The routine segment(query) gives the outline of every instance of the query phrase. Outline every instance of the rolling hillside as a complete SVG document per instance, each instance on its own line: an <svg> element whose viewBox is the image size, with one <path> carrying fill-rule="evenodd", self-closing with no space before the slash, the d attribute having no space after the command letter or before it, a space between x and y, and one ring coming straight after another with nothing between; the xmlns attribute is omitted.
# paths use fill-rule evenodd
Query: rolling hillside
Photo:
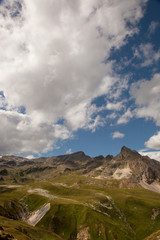
<svg viewBox="0 0 160 240"><path fill-rule="evenodd" d="M53 239L74 240L151 240L158 239L160 228L160 187L159 183L160 175L160 163L147 157L143 157L138 153L124 146L116 157L109 155L105 157L99 156L93 158L86 156L83 152L79 152L68 155L46 158L42 158L30 160L21 157L13 156L3 156L0 160L0 239L37 240L47 240Z"/></svg>

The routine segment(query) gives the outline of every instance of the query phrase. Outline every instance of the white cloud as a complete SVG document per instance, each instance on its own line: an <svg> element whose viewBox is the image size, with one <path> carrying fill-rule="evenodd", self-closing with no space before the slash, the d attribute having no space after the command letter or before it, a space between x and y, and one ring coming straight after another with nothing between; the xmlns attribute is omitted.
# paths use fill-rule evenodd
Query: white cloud
<svg viewBox="0 0 160 240"><path fill-rule="evenodd" d="M150 34L154 33L156 29L159 25L159 23L154 21L152 21L149 26L148 33L149 31L149 35Z"/></svg>
<svg viewBox="0 0 160 240"><path fill-rule="evenodd" d="M5 96L5 107L7 111L0 111L1 116L0 120L1 130L0 152L5 153L11 153L48 151L53 147L57 139L66 139L72 137L72 131L76 131L79 128L87 128L93 130L104 122L97 116L98 110L91 103L93 99L104 94L119 96L124 87L118 87L117 83L122 81L118 76L114 74L113 65L113 61L103 62L109 58L111 49L119 49L127 40L126 36L131 36L137 32L136 24L143 17L143 7L147 0L124 0L120 1L116 0L111 1L105 0L92 0L84 1L80 0L74 1L50 0L46 2L42 0L21 0L18 5L17 0L10 0L0 4L0 74L0 91L3 91ZM25 114L15 113L21 106L25 107ZM59 119L64 119L64 124L57 124ZM117 91L113 90L113 86L117 86ZM11 6L6 8L6 4Z"/></svg>
<svg viewBox="0 0 160 240"><path fill-rule="evenodd" d="M158 73L154 75L151 80L143 80L133 84L131 88L131 94L135 100L136 105L137 103L137 108L134 110L136 117L141 118L151 119L155 120L156 123L159 127L160 125L160 110L159 112L160 106L160 74Z"/></svg>
<svg viewBox="0 0 160 240"><path fill-rule="evenodd" d="M160 131L155 135L153 135L146 143L145 141L145 146L148 148L158 150L160 150Z"/></svg>
<svg viewBox="0 0 160 240"><path fill-rule="evenodd" d="M141 155L150 157L152 159L156 159L154 160L160 161L160 151L150 151L152 152L147 151L143 152L144 151L139 151L139 152Z"/></svg>
<svg viewBox="0 0 160 240"><path fill-rule="evenodd" d="M116 119L117 115L115 112L112 113L106 116L106 119Z"/></svg>
<svg viewBox="0 0 160 240"><path fill-rule="evenodd" d="M126 109L128 110L118 119L117 124L124 124L130 121L130 120L134 115L130 109Z"/></svg>
<svg viewBox="0 0 160 240"><path fill-rule="evenodd" d="M25 157L28 159L32 159L36 158L32 155L29 155Z"/></svg>
<svg viewBox="0 0 160 240"><path fill-rule="evenodd" d="M4 99L0 94L0 108L3 108L5 105L5 103Z"/></svg>
<svg viewBox="0 0 160 240"><path fill-rule="evenodd" d="M109 110L115 110L120 111L123 107L123 103L121 102L111 103L113 102L108 102L106 106L106 109Z"/></svg>
<svg viewBox="0 0 160 240"><path fill-rule="evenodd" d="M140 44L140 46L139 47L134 49L134 57L136 57L141 60L141 65L142 67L146 67L152 65L157 62L160 58L160 49L157 51L155 51L153 45L150 43L146 43L144 44Z"/></svg>
<svg viewBox="0 0 160 240"><path fill-rule="evenodd" d="M112 136L113 139L118 138L124 138L125 136L125 134L121 133L118 131L117 131L113 133Z"/></svg>
<svg viewBox="0 0 160 240"><path fill-rule="evenodd" d="M66 152L66 154L72 154L72 149L70 147Z"/></svg>
<svg viewBox="0 0 160 240"><path fill-rule="evenodd" d="M53 144L55 144L56 140L59 139L63 140L73 136L66 127L58 124L51 125L46 123L40 123L35 125L35 123L30 116L22 114L12 111L8 111L0 110L0 125L4 127L0 128L1 143L0 144L0 151L3 155L8 154L20 153L22 152L27 153L31 153L46 152L52 149Z"/></svg>
<svg viewBox="0 0 160 240"><path fill-rule="evenodd" d="M136 105L137 105L134 111L135 117L139 118L152 119L154 120L157 126L160 126L160 76L160 73L154 74L151 80L143 80L133 84L131 88L131 94L135 100ZM145 146L150 149L159 150L160 150L160 132L156 133L158 134L152 136L149 140L145 142Z"/></svg>

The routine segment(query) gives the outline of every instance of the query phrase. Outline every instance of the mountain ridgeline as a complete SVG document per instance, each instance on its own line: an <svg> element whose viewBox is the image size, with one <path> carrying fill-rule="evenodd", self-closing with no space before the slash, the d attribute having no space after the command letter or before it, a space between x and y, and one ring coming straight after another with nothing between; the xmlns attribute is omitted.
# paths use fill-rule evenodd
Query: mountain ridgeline
<svg viewBox="0 0 160 240"><path fill-rule="evenodd" d="M0 239L27 239L39 239L48 240L52 239L75 240L143 240L141 239L149 240L160 239L160 163L146 156L141 156L139 153L124 146L121 151L117 156L108 155L104 158L102 155L92 158L88 156L83 152L45 158L45 157L30 160L22 157L14 156L2 156L0 159Z"/></svg>

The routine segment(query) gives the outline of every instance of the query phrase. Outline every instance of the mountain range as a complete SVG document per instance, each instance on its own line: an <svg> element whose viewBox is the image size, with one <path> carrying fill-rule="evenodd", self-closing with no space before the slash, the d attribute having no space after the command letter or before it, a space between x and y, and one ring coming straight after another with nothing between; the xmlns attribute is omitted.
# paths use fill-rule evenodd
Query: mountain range
<svg viewBox="0 0 160 240"><path fill-rule="evenodd" d="M36 240L40 239L47 240L53 239L74 240L149 240L160 239L160 162L149 158L148 156L142 156L137 152L128 148L123 146L120 152L117 156L108 155L105 157L101 155L93 158L88 156L83 152L78 152L70 154L45 158L30 159L16 156L2 156L0 159L0 239L4 240L11 239L31 239Z"/></svg>

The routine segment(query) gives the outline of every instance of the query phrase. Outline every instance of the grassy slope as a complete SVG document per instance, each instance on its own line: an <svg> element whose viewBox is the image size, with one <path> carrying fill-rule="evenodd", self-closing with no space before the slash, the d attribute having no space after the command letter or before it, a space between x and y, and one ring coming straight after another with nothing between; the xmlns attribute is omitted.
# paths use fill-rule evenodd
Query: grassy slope
<svg viewBox="0 0 160 240"><path fill-rule="evenodd" d="M159 240L160 238L160 231L158 231L154 233L149 236L150 237L145 238L145 240Z"/></svg>
<svg viewBox="0 0 160 240"><path fill-rule="evenodd" d="M154 193L146 190L140 189L120 190L114 190L109 192L112 197L115 201L119 207L124 213L128 222L129 222L131 227L133 228L136 233L137 239L142 239L149 235L153 232L157 230L159 230L160 222L160 216L159 216L154 220L151 219L152 213L152 209L155 208L160 208L160 201L159 194Z"/></svg>
<svg viewBox="0 0 160 240"><path fill-rule="evenodd" d="M39 239L40 240L56 240L61 239L53 233L48 231L44 231L44 229L36 227L32 227L27 224L26 224L22 222L9 219L3 218L5 217L0 217L0 226L2 226L4 228L5 232L13 235L16 239L21 240Z"/></svg>
<svg viewBox="0 0 160 240"><path fill-rule="evenodd" d="M82 228L89 227L89 232L92 240L111 240L115 239L120 240L128 239L137 240L143 239L155 232L159 230L160 222L160 215L154 221L151 218L153 208L160 208L160 199L158 194L142 189L118 189L116 181L110 182L99 180L94 180L90 178L72 175L71 175L54 178L49 177L48 181L41 181L26 185L22 187L13 189L0 188L0 205L2 206L5 199L10 200L17 199L28 205L29 210L32 211L37 209L45 203L50 202L51 204L51 209L37 225L36 227L31 227L25 223L0 217L1 224L7 232L15 236L18 240L25 239L27 240L32 238L36 240L41 239L45 240L58 239L53 233L54 232L58 234L63 239L74 239L78 231ZM27 189L42 188L48 190L50 194L56 195L58 198L52 200L36 194L28 194ZM112 206L112 209L107 209L99 204L104 204ZM112 200L108 200L106 196L110 196ZM106 217L105 213L110 215L110 217ZM97 209L93 211L93 205ZM101 210L104 214L97 212ZM64 186L59 184L67 184ZM78 202L72 202L72 200L76 201Z"/></svg>

